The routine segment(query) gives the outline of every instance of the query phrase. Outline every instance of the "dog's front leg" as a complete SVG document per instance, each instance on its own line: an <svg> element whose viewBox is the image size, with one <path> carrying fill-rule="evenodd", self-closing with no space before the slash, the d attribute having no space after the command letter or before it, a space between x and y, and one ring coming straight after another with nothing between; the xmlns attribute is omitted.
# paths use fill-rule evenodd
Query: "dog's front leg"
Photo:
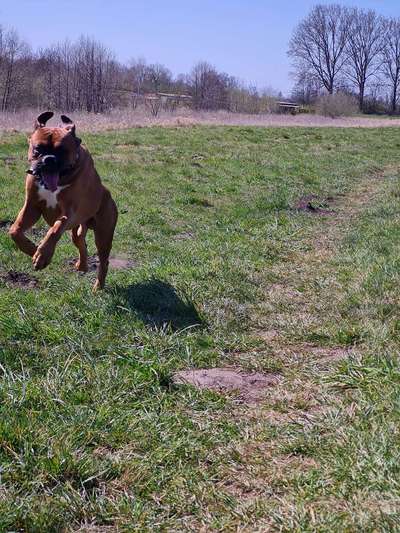
<svg viewBox="0 0 400 533"><path fill-rule="evenodd" d="M40 270L45 268L50 263L54 253L55 247L65 230L69 228L71 221L68 216L64 215L57 219L44 238L40 243L35 254L33 255L32 262L35 270Z"/></svg>
<svg viewBox="0 0 400 533"><path fill-rule="evenodd" d="M33 226L39 219L41 215L41 213L39 209L27 200L19 213L15 221L9 230L9 234L20 250L28 255L32 257L35 253L37 249L36 245L28 238L26 237L25 232Z"/></svg>

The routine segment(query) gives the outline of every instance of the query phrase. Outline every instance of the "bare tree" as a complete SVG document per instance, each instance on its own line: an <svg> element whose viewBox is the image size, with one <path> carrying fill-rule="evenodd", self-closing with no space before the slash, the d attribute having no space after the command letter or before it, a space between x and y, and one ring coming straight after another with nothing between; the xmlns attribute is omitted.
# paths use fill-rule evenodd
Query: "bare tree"
<svg viewBox="0 0 400 533"><path fill-rule="evenodd" d="M304 74L298 76L296 83L292 90L291 99L296 101L302 104L308 105L316 102L321 95L322 91L322 87L320 79L314 75L307 72L302 73Z"/></svg>
<svg viewBox="0 0 400 533"><path fill-rule="evenodd" d="M77 44L75 45L73 55L74 84L75 104L78 109L84 109L89 112L101 112L110 107L112 100L112 94L115 87L114 74L117 67L112 52L110 51L99 42L86 37L81 37Z"/></svg>
<svg viewBox="0 0 400 533"><path fill-rule="evenodd" d="M164 66L158 63L148 66L147 72L147 76L151 85L152 91L157 93L168 88L171 84L172 76L171 72Z"/></svg>
<svg viewBox="0 0 400 533"><path fill-rule="evenodd" d="M138 96L142 93L146 81L148 69L145 59L141 58L131 60L128 74L129 82L131 88L136 94Z"/></svg>
<svg viewBox="0 0 400 533"><path fill-rule="evenodd" d="M30 106L68 111L81 110L98 113L107 111L115 106L137 105L142 101L155 117L163 104L167 110L173 110L179 105L188 105L207 110L223 109L232 111L258 113L271 110L276 98L262 92L257 88L242 83L234 77L219 71L213 66L205 62L198 63L189 74L183 74L174 78L166 67L158 63L147 65L144 59L136 60L127 65L116 61L113 53L100 42L84 36L73 42L66 40L38 50L34 54L15 31L8 31L0 27L0 112ZM146 103L144 99L152 96L148 93L162 92L175 95L163 95Z"/></svg>
<svg viewBox="0 0 400 533"><path fill-rule="evenodd" d="M391 19L386 21L385 25L383 55L382 70L389 82L390 92L390 105L392 114L396 113L398 99L400 86L400 19Z"/></svg>
<svg viewBox="0 0 400 533"><path fill-rule="evenodd" d="M301 22L295 30L289 44L288 55L293 59L298 78L306 73L311 77L317 77L328 92L332 95L339 75L343 69L346 60L345 49L349 34L350 21L347 8L335 4L331 5L318 5L314 7L308 17Z"/></svg>
<svg viewBox="0 0 400 533"><path fill-rule="evenodd" d="M378 15L373 11L365 11L355 8L349 12L351 24L346 47L346 74L348 78L357 88L358 92L359 107L362 112L364 105L364 100L367 84L369 79L377 74L381 68L382 54L384 43L384 21L382 17Z"/></svg>
<svg viewBox="0 0 400 533"><path fill-rule="evenodd" d="M27 44L21 39L15 30L4 31L0 29L0 91L0 109L4 111L8 110L13 100L18 102L23 83L21 77L20 63L30 54L30 50Z"/></svg>
<svg viewBox="0 0 400 533"><path fill-rule="evenodd" d="M72 44L68 41L40 50L36 59L37 71L35 86L40 95L38 99L42 104L55 109L62 109L68 111L77 109L92 112L102 112L111 107L115 98L115 90L120 67L114 59L113 54L100 43L86 37L81 37L76 44Z"/></svg>
<svg viewBox="0 0 400 533"><path fill-rule="evenodd" d="M189 83L195 108L211 110L220 109L229 109L229 86L231 82L230 77L223 73L219 73L213 66L208 63L203 61L196 64L193 68L189 79Z"/></svg>
<svg viewBox="0 0 400 533"><path fill-rule="evenodd" d="M153 117L157 117L161 108L161 99L158 97L146 97L145 100L145 104L146 108L150 110L150 112Z"/></svg>

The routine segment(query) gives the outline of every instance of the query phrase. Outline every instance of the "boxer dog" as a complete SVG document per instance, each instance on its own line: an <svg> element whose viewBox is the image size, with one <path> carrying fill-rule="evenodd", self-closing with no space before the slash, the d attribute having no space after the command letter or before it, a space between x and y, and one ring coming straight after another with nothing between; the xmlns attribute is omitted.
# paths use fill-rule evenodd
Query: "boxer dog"
<svg viewBox="0 0 400 533"><path fill-rule="evenodd" d="M94 291L104 287L114 232L118 214L116 205L109 192L102 184L88 150L81 145L81 140L76 136L74 123L66 115L61 115L62 125L54 128L46 127L46 123L55 114L51 112L44 112L37 117L32 134L29 139L28 159L30 164L26 178L25 202L9 232L16 245L25 253L31 257L34 269L39 270L44 269L51 261L57 243L66 230L71 230L73 242L79 251L79 258L75 266L78 271L86 272L88 268L88 258L85 237L88 228L93 229L99 261ZM51 227L37 247L25 234L42 216Z"/></svg>

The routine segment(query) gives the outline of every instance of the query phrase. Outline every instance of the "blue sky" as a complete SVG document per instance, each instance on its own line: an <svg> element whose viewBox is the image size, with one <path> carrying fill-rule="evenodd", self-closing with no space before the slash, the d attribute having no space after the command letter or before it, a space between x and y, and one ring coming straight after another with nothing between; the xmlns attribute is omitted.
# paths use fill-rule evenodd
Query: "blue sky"
<svg viewBox="0 0 400 533"><path fill-rule="evenodd" d="M292 81L289 75L290 65L286 52L292 30L316 2L310 0L282 1L252 0L107 0L1 0L0 5L0 24L7 27L14 27L34 48L48 45L66 38L73 40L83 33L100 40L114 51L118 59L126 61L134 57L145 57L148 62L160 62L170 68L174 74L188 71L197 60L207 60L218 68L260 87L270 86L285 93L290 91ZM373 9L387 16L400 16L400 0L343 1L339 3Z"/></svg>

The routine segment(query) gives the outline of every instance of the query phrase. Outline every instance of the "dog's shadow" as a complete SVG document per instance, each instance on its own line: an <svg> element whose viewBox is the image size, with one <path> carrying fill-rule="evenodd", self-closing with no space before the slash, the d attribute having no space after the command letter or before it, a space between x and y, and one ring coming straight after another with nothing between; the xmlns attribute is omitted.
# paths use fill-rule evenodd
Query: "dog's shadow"
<svg viewBox="0 0 400 533"><path fill-rule="evenodd" d="M163 281L154 279L131 285L125 287L118 287L116 291L116 301L113 309L125 307L134 312L147 326L158 328L169 328L174 331L196 326L203 326L204 324L194 305L186 296L180 297L173 286Z"/></svg>

